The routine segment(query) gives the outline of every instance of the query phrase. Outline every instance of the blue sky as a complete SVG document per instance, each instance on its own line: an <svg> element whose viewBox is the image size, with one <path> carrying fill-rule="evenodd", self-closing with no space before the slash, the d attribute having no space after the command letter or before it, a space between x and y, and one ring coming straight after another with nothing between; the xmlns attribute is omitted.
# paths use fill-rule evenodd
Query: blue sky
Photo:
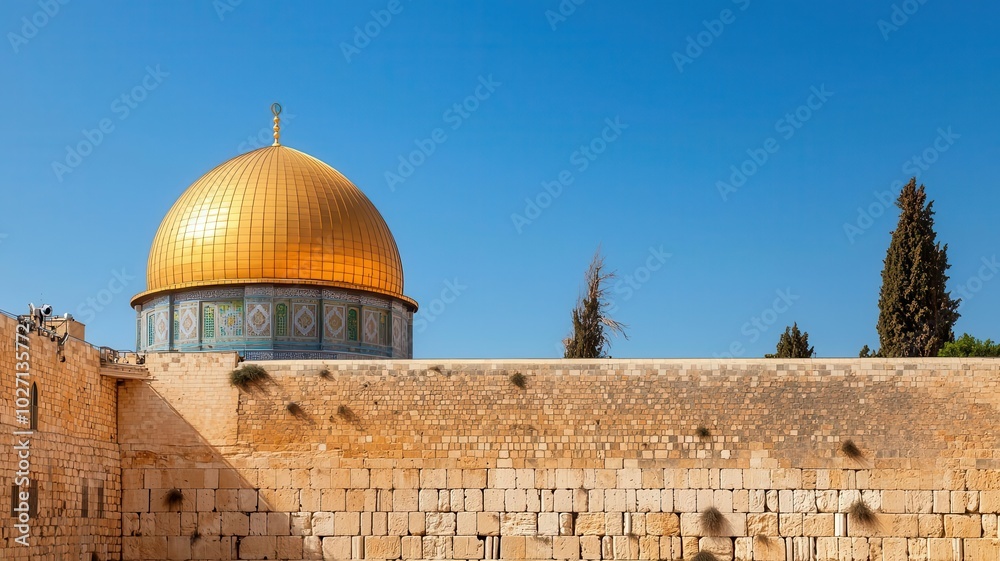
<svg viewBox="0 0 1000 561"><path fill-rule="evenodd" d="M588 262L598 245L621 280L610 292L631 338L614 342L615 357L758 357L772 350L784 326L798 321L821 356L855 356L862 345L878 346L875 328L882 261L898 212L891 204L901 182L918 173L935 203L938 236L949 245L951 290L967 295L956 330L1000 340L997 223L1000 134L1000 39L994 31L1000 8L996 3L845 2L806 3L723 0L699 2L389 2L70 2L17 0L0 3L3 126L0 186L0 308L17 313L43 301L87 321L89 341L123 349L134 346L134 318L128 299L144 289L145 260L158 223L181 192L209 169L268 138L272 101L285 107L282 142L322 159L352 179L378 207L394 233L404 261L407 294L422 303L414 345L416 357L557 357Z"/></svg>

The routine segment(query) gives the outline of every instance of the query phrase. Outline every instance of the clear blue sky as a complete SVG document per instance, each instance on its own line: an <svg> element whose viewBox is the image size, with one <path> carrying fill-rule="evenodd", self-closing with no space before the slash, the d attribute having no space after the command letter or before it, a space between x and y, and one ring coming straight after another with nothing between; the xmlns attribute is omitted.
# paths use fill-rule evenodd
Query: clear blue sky
<svg viewBox="0 0 1000 561"><path fill-rule="evenodd" d="M862 344L875 346L880 267L898 211L879 202L917 171L935 203L938 237L949 245L953 292L960 286L974 297L963 305L956 331L999 339L1000 282L982 262L998 255L1000 47L997 3L887 2L808 3L748 1L584 3L561 2L235 2L53 2L44 14L45 1L8 0L0 4L2 103L0 202L0 308L16 312L43 301L88 320L88 340L126 349L135 345L130 296L143 290L147 252L161 218L186 187L214 166L252 147L247 138L268 132L272 101L285 105L284 143L328 162L355 182L379 208L397 239L406 272L406 293L422 304L414 346L416 357L557 357L589 259L600 244L609 267L634 280L610 290L631 339L617 341L610 352L619 357L714 357L738 349L737 356L758 357L772 350L782 328L796 320L808 332L819 356L855 356ZM386 178L428 138L433 150L400 182ZM459 295L434 303L456 281ZM81 144L88 153L77 160L66 149ZM750 171L742 183L732 166ZM545 206L527 211L526 198ZM859 206L878 216L859 218Z"/></svg>

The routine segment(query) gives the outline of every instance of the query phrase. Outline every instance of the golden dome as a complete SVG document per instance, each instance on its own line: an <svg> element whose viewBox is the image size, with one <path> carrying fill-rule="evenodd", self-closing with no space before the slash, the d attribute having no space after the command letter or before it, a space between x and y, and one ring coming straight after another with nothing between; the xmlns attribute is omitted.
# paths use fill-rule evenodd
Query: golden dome
<svg viewBox="0 0 1000 561"><path fill-rule="evenodd" d="M240 155L216 167L190 186L173 205L158 229L151 248L147 270L147 290L132 299L134 305L158 293L194 287L253 284L289 284L344 288L373 292L397 298L416 308L416 303L403 295L403 274L400 256L391 232L377 209L356 186L326 163L286 146L270 146Z"/></svg>

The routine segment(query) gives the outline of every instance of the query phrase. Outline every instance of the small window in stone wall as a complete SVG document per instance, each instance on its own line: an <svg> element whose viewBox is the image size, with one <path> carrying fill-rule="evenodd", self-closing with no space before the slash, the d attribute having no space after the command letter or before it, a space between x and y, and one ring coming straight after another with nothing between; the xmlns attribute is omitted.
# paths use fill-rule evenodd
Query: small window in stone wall
<svg viewBox="0 0 1000 561"><path fill-rule="evenodd" d="M147 332L147 345L152 346L155 341L155 329L154 314L148 314L146 318Z"/></svg>
<svg viewBox="0 0 1000 561"><path fill-rule="evenodd" d="M213 305L204 305L203 312L203 338L208 339L215 339L215 309Z"/></svg>
<svg viewBox="0 0 1000 561"><path fill-rule="evenodd" d="M29 516L33 518L37 516L38 492L38 485L37 481L32 481L28 487L22 490L28 493L27 503ZM22 488L16 484L11 485L11 517L18 517L21 513L21 498Z"/></svg>
<svg viewBox="0 0 1000 561"><path fill-rule="evenodd" d="M82 494L81 517L86 519L89 515L88 490L88 484L85 478L82 482Z"/></svg>
<svg viewBox="0 0 1000 561"><path fill-rule="evenodd" d="M38 419L39 397L36 383L32 383L30 396L29 419L29 426L30 430L38 430Z"/></svg>
<svg viewBox="0 0 1000 561"><path fill-rule="evenodd" d="M104 514L104 482L100 481L96 490L96 494L97 518L103 518Z"/></svg>
<svg viewBox="0 0 1000 561"><path fill-rule="evenodd" d="M389 317L386 312L380 312L379 317L379 344L384 345L391 345L390 339Z"/></svg>

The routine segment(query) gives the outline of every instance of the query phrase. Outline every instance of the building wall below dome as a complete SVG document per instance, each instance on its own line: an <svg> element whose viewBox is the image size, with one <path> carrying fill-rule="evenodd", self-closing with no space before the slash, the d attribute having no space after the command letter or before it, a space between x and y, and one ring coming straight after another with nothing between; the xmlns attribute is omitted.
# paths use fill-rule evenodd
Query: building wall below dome
<svg viewBox="0 0 1000 561"><path fill-rule="evenodd" d="M342 359L385 358L412 358L412 311L401 302L379 295L355 291L293 286L253 285L179 291L152 299L137 306L136 347L140 352L158 352L237 351L250 360L313 358Z"/></svg>

